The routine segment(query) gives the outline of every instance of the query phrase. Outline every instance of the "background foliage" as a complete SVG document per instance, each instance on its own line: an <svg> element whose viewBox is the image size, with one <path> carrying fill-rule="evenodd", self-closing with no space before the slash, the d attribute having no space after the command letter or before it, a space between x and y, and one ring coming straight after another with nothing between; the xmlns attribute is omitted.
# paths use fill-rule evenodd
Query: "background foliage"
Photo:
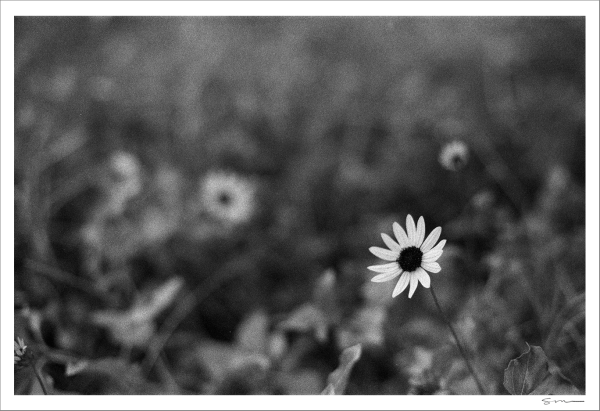
<svg viewBox="0 0 600 411"><path fill-rule="evenodd" d="M321 393L344 348L361 343L362 355L352 369L346 394L466 394L477 392L426 290L420 288L410 301L403 295L391 300L391 284L372 284L366 267L374 262L367 247L382 244L378 233L391 232L392 222L423 214L429 230L440 224L448 244L440 262L443 271L431 277L442 304L456 324L490 393L505 394L502 375L509 361L525 351L525 342L542 347L552 362L581 390L585 389L585 212L584 18L15 18L15 331L42 362L43 374L54 393ZM201 187L211 173L232 172L253 188L252 218L242 224L227 224L206 211ZM456 139L468 144L469 163L456 173L444 169L437 160L442 146ZM26 370L17 370L17 393L41 392Z"/></svg>

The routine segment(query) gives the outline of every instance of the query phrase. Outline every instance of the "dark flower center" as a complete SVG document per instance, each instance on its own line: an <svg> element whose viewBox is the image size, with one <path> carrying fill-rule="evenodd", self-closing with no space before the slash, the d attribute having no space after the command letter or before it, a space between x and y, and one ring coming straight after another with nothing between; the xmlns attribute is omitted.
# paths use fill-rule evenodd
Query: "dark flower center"
<svg viewBox="0 0 600 411"><path fill-rule="evenodd" d="M455 170L456 170L460 169L466 165L466 158L464 158L464 156L457 153L451 157L451 167Z"/></svg>
<svg viewBox="0 0 600 411"><path fill-rule="evenodd" d="M420 249L414 246L413 246L402 249L398 258L397 261L400 267L403 271L407 271L411 272L416 270L421 265L423 253Z"/></svg>
<svg viewBox="0 0 600 411"><path fill-rule="evenodd" d="M218 199L221 204L225 205L229 205L231 202L231 196L227 193L220 193L219 197Z"/></svg>

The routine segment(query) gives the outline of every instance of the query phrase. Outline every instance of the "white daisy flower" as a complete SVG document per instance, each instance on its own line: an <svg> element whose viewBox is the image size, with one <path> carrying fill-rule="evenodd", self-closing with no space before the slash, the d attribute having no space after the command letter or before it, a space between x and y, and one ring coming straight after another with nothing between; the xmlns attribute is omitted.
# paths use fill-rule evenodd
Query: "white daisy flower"
<svg viewBox="0 0 600 411"><path fill-rule="evenodd" d="M255 194L256 188L254 182L249 179L244 178L234 174L230 174L222 172L213 172L206 175L201 184L201 200L204 207L209 213L218 219L226 223L234 224L238 224L246 222L251 218L255 207Z"/></svg>
<svg viewBox="0 0 600 411"><path fill-rule="evenodd" d="M395 241L385 233L381 234L383 240L389 249L377 247L370 247L370 252L389 263L371 266L367 269L381 274L372 278L372 282L385 282L401 276L392 294L392 298L402 293L410 284L409 299L413 295L419 282L426 288L430 288L430 277L426 271L437 273L442 269L436 261L442 254L446 239L435 245L441 233L441 227L435 228L425 240L425 225L423 217L420 217L416 226L411 215L408 215L406 221L406 233L396 221L393 225L393 231L397 241Z"/></svg>
<svg viewBox="0 0 600 411"><path fill-rule="evenodd" d="M456 171L464 167L467 163L469 159L469 148L464 142L456 140L458 141L453 141L445 145L442 149L440 153L439 160L440 164L445 168L452 171Z"/></svg>
<svg viewBox="0 0 600 411"><path fill-rule="evenodd" d="M17 339L14 343L14 364L16 364L20 361L25 354L27 346L24 344L24 340L22 338L18 337L17 336Z"/></svg>

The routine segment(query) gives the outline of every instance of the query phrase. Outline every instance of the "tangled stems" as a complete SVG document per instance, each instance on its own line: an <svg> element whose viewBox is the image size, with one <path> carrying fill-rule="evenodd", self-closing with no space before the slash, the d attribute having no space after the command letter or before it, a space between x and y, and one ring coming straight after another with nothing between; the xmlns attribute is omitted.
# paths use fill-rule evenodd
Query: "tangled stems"
<svg viewBox="0 0 600 411"><path fill-rule="evenodd" d="M444 321L449 328L453 336L457 346L466 364L469 371L473 377L477 385L479 391L481 395L485 394L483 387L474 370L467 355L465 350L460 341L455 331L447 317L445 315L440 305L435 293L433 289L433 285L431 285L430 290L434 301Z"/></svg>

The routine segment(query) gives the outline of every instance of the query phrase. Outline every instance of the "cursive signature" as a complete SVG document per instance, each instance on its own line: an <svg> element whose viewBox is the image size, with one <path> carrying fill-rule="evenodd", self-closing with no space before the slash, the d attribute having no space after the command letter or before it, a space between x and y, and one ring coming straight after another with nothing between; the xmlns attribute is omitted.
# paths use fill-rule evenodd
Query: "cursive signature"
<svg viewBox="0 0 600 411"><path fill-rule="evenodd" d="M542 400L544 405L554 404L559 403L566 403L581 402L585 402L582 400L554 400L550 398L543 398Z"/></svg>

